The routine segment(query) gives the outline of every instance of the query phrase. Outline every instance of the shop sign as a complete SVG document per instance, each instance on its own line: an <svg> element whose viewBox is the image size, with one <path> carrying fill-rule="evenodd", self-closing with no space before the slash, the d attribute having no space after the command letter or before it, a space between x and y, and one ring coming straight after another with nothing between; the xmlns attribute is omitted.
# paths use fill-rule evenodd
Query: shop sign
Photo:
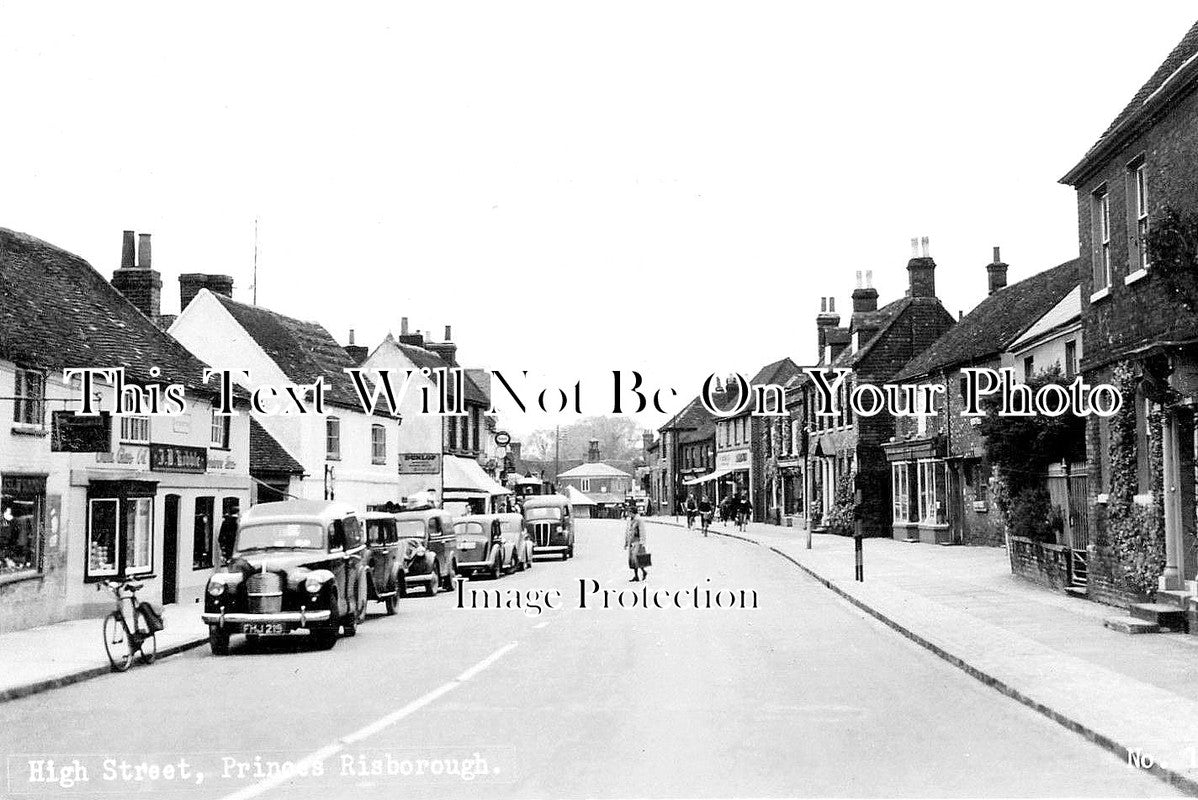
<svg viewBox="0 0 1198 800"><path fill-rule="evenodd" d="M149 447L150 457L150 467L152 471L165 472L204 473L207 469L207 450L203 448L181 445L159 444L152 443Z"/></svg>
<svg viewBox="0 0 1198 800"><path fill-rule="evenodd" d="M399 474L441 474L441 453L399 453Z"/></svg>
<svg viewBox="0 0 1198 800"><path fill-rule="evenodd" d="M146 446L129 446L121 445L113 452L96 453L95 457L97 464L115 464L123 466L144 467L150 464L150 458Z"/></svg>

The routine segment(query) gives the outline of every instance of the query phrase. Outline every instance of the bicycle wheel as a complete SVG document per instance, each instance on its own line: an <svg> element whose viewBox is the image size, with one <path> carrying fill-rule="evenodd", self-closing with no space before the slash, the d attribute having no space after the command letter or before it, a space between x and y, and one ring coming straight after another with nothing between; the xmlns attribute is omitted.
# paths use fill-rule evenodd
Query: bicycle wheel
<svg viewBox="0 0 1198 800"><path fill-rule="evenodd" d="M106 616L103 624L104 642L107 655L114 671L122 672L128 670L132 663L133 654L127 631L118 611Z"/></svg>
<svg viewBox="0 0 1198 800"><path fill-rule="evenodd" d="M142 663L148 665L153 663L157 655L156 638L156 633L152 631L145 617L143 612L139 610L138 615L138 637L140 641L138 652L138 657Z"/></svg>

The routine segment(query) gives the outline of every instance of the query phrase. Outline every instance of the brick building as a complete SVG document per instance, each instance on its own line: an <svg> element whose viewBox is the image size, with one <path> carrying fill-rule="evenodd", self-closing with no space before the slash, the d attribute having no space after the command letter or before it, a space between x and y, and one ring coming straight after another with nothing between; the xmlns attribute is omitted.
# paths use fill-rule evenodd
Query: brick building
<svg viewBox="0 0 1198 800"><path fill-rule="evenodd" d="M1023 378L1058 364L1065 373L1073 374L1081 353L1076 287L1076 259L1007 286L1007 268L996 247L993 262L986 267L988 296L946 333L903 367L894 378L899 383L937 383L945 386L945 402L929 415L897 417L894 439L882 445L890 466L892 536L898 540L989 545L1005 542L1004 527L993 505L991 468L978 427L979 419L962 417L962 368L1015 368Z"/></svg>
<svg viewBox="0 0 1198 800"><path fill-rule="evenodd" d="M878 309L878 294L868 279L853 292L853 311L848 328L841 328L832 303L826 304L817 318L820 352L819 366L850 369L853 373L840 388L834 416L810 414L807 466L807 496L820 518L825 519L837 501L837 490L850 476L851 490L859 497L858 514L863 536L891 536L891 491L890 468L881 446L895 436L895 419L885 411L871 417L856 418L845 401L857 381L881 385L892 379L913 357L927 348L955 323L952 316L943 306L935 293L935 262L929 254L925 237L921 254L916 241L912 241L913 254L907 265L909 284L907 295ZM803 385L806 407L814 413L815 388L809 381Z"/></svg>
<svg viewBox="0 0 1198 800"><path fill-rule="evenodd" d="M1198 213L1198 92L1198 24L1194 25L1084 156L1060 181L1076 189L1080 244L1078 271L1086 355L1080 366L1088 383L1111 383L1125 375L1134 384L1135 442L1135 503L1163 513L1164 561L1157 587L1180 601L1196 593L1193 581L1198 575L1198 538L1195 534L1194 454L1195 450L1194 408L1198 395L1198 318L1167 289L1145 248L1145 234L1169 211ZM1139 594L1128 581L1128 564L1144 553L1120 556L1112 551L1107 529L1113 483L1112 460L1111 421L1091 418L1087 434L1093 538L1088 547L1091 562L1089 593L1094 597L1124 601ZM1153 490L1157 474L1164 489Z"/></svg>

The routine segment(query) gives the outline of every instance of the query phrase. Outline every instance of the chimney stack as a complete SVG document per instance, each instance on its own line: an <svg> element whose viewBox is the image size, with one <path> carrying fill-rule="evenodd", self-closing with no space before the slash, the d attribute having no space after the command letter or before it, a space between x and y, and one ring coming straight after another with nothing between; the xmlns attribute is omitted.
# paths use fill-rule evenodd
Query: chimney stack
<svg viewBox="0 0 1198 800"><path fill-rule="evenodd" d="M156 323L161 319L161 289L162 283L160 274L151 268L150 247L150 234L141 234L139 242L140 264L134 265L134 245L135 233L131 231L123 231L121 265L113 274L112 285L147 317Z"/></svg>
<svg viewBox="0 0 1198 800"><path fill-rule="evenodd" d="M935 285L935 271L936 265L930 254L928 237L924 236L921 240L911 239L913 253L922 253L911 257L907 266L909 273L909 296L915 298L925 297L932 298L936 296Z"/></svg>
<svg viewBox="0 0 1198 800"><path fill-rule="evenodd" d="M365 346L355 345L355 333L354 329L350 329L349 334L349 343L344 349L356 366L362 363L366 360L368 354L368 350Z"/></svg>
<svg viewBox="0 0 1198 800"><path fill-rule="evenodd" d="M826 348L828 331L839 326L841 317L835 313L835 297L821 297L821 310L816 320L817 330L818 358L822 360Z"/></svg>
<svg viewBox="0 0 1198 800"><path fill-rule="evenodd" d="M410 333L409 324L409 318L405 316L401 318L400 333L398 340L400 344L425 348L425 343L423 335L418 330L414 333Z"/></svg>
<svg viewBox="0 0 1198 800"><path fill-rule="evenodd" d="M233 278L228 275L201 273L187 273L179 275L180 293L180 310L184 310L202 289L207 289L214 294L219 294L231 298L233 287Z"/></svg>
<svg viewBox="0 0 1198 800"><path fill-rule="evenodd" d="M865 273L865 280L863 281L861 271L857 271L857 287L852 296L854 314L876 311L878 306L878 291L872 287L872 270Z"/></svg>
<svg viewBox="0 0 1198 800"><path fill-rule="evenodd" d="M437 355L451 367L458 367L456 356L457 345L452 342L451 337L452 330L450 325L445 325L445 341L440 343L429 342L426 347Z"/></svg>
<svg viewBox="0 0 1198 800"><path fill-rule="evenodd" d="M646 431L642 433L642 443L643 451L647 454L654 441L654 435L652 431Z"/></svg>
<svg viewBox="0 0 1198 800"><path fill-rule="evenodd" d="M993 262L986 267L988 275L988 293L993 294L1003 288L1007 285L1007 273L1008 265L1000 260L1000 247L996 245L993 249Z"/></svg>
<svg viewBox="0 0 1198 800"><path fill-rule="evenodd" d="M587 461L591 463L595 463L601 461L600 444L598 438L589 440Z"/></svg>

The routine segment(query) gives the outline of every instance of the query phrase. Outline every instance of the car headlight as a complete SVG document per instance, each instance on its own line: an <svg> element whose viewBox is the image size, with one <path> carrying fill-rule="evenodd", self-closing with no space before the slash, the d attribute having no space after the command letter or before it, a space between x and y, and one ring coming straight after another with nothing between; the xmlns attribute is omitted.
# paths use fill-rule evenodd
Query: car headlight
<svg viewBox="0 0 1198 800"><path fill-rule="evenodd" d="M207 592L210 596L219 597L225 591L225 584L218 582L209 582L207 588Z"/></svg>
<svg viewBox="0 0 1198 800"><path fill-rule="evenodd" d="M210 579L207 588L207 592L210 596L219 597L224 593L233 591L241 579L240 574L234 573L219 573L213 575Z"/></svg>
<svg viewBox="0 0 1198 800"><path fill-rule="evenodd" d="M424 556L428 550L423 546L418 546L415 551L415 556Z"/></svg>
<svg viewBox="0 0 1198 800"><path fill-rule="evenodd" d="M334 578L333 574L327 570L315 570L306 577L304 584L304 588L311 594L316 594L320 592L325 583Z"/></svg>

